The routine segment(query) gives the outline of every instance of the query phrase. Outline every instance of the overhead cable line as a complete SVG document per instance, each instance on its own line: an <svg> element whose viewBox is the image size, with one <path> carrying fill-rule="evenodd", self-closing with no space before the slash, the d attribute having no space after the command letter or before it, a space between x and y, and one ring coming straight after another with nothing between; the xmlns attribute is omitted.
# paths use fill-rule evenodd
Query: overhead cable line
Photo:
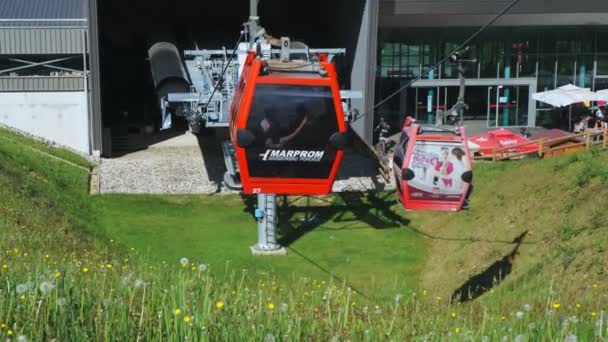
<svg viewBox="0 0 608 342"><path fill-rule="evenodd" d="M515 0L511 3L491 20L483 26L449 54L426 71L421 72L419 76L386 97L372 107L350 123L356 122L372 112L395 96L399 94L414 83L420 80L434 70L447 61L453 56L458 53L463 49L472 41L490 26L507 13L522 0Z"/></svg>

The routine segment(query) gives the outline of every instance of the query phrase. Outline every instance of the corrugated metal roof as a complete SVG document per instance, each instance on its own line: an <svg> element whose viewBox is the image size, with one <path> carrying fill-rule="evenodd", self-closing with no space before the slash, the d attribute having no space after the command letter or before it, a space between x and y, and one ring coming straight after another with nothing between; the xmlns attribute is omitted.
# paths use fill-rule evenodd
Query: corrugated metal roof
<svg viewBox="0 0 608 342"><path fill-rule="evenodd" d="M88 15L88 0L0 0L0 26L85 26Z"/></svg>

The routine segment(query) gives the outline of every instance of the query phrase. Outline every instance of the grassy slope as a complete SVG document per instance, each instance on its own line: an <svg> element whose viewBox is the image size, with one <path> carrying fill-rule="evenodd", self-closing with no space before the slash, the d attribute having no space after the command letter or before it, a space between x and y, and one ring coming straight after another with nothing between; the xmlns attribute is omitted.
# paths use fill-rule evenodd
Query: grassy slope
<svg viewBox="0 0 608 342"><path fill-rule="evenodd" d="M253 273L266 272L283 281L302 276L317 279L327 279L331 273L364 293L388 297L416 285L424 249L421 239L401 225L403 219L394 213L398 208L391 208L393 196L357 198L313 200L312 210L323 219L321 226L306 227L300 220L306 213L305 202L292 204L289 209L281 211L281 229L293 237L287 257L267 258L253 258L248 248L257 238L256 224L251 214L252 208L246 209L245 203L256 199L233 196L90 196L86 194L88 176L85 171L49 158L26 147L31 146L62 157L69 156L69 160L79 165L86 165L86 161L63 150L54 150L4 131L0 131L0 176L5 198L21 198L20 202L0 204L0 210L37 214L31 220L55 222L44 227L45 231L59 226L64 231L79 235L79 231L69 230L70 226L78 226L98 238L90 241L104 242L113 239L126 250L133 247L142 252L146 261L176 263L183 257L208 264L217 273L245 269ZM383 212L371 212L370 202L382 204ZM327 200L339 206L330 207ZM46 234L33 234L42 238ZM55 240L60 246L62 238ZM45 202L42 209L38 202ZM1 138L9 137L12 141Z"/></svg>
<svg viewBox="0 0 608 342"><path fill-rule="evenodd" d="M398 341L416 334L471 334L477 337L523 334L551 339L569 333L592 334L595 316L586 318L591 310L599 311L606 304L604 210L607 203L608 157L598 151L546 161L476 166L476 190L472 210L461 213L411 213L399 216L383 196L333 199L339 205L347 205L351 212L315 202L315 211L328 221L294 241L289 257L272 259L250 257L247 248L255 239L255 224L239 197L167 196L90 196L86 193L88 174L84 171L43 156L24 146L32 145L83 166L87 161L63 151L53 150L0 130L0 217L3 283L12 283L8 288L0 287L0 319L18 331L76 338L117 332L116 338L134 339L132 316L119 316L145 305L133 300L134 291L120 288L121 278L134 272L151 284L145 310L163 310L163 319L173 325L170 312L177 306L193 311L198 323L214 327L215 334L237 340L253 333L262 338L270 325L286 333L295 323L301 334L336 334L362 339L363 330L380 339L389 330ZM431 296L445 298L470 275L482 270L513 247L508 242L527 228L531 232L515 261L513 274L493 293L482 297L475 305L465 307L421 306L415 301L392 313L388 302L383 315L352 306L352 316L344 316L344 307L350 307L346 292L336 297L338 307L324 305L321 299L301 293L321 286L294 281L295 291L276 293L250 292L242 308L229 300L237 281L219 282L216 293L200 289L199 279L153 263L128 264L118 252L133 246L153 253L152 261L167 260L174 263L179 256L210 263L217 274L229 259L232 268L265 269L285 279L293 272L315 278L325 277L318 265L346 278L378 299L414 285L418 279ZM57 315L58 306L42 306L48 321L31 318L38 313L37 297L29 294L14 310L14 284L31 280L38 281L55 278L58 296L70 293L81 316ZM512 312L526 302L541 312L543 301L558 302L583 319L578 329L558 327L560 322L542 317L535 329L529 328L527 319L500 325L500 318L514 320ZM286 297L298 312L271 323L262 303ZM234 316L221 320L208 316L208 301L224 297ZM109 296L122 305L112 310L113 320L103 320L104 311L94 308ZM282 217L283 229L298 225L303 212L293 207ZM157 328L173 329L171 325L159 325L146 316L144 336L155 336ZM123 270L115 276L92 269L97 263L102 271L108 262ZM246 328L241 310L247 310L259 324ZM478 330L481 313L488 311L488 331ZM91 266L91 278L79 273L81 259ZM204 306L189 301L190 294L204 296ZM423 243L428 249L426 261L421 262ZM99 239L93 239L75 227L86 229ZM340 318L340 328L335 328L331 317ZM555 292L547 298L552 277ZM571 307L581 299L581 311ZM169 287L170 302L162 294ZM123 246L115 249L109 238ZM402 225L403 229L379 229ZM183 334L179 327L169 333ZM449 312L459 312L455 320Z"/></svg>
<svg viewBox="0 0 608 342"><path fill-rule="evenodd" d="M541 293L548 294L551 287L553 300L574 307L579 298L597 296L597 300L606 303L608 253L606 252L608 216L608 156L604 151L593 150L585 153L561 157L545 161L532 161L498 164L479 164L476 168L476 187L471 210L463 214L429 215L425 213L416 213L410 217L421 231L436 236L432 241L422 280L422 285L438 296L447 297L471 276L483 271L491 264L510 252L515 245L508 243L524 231L530 231L513 262L513 271L493 295L482 297L489 302L512 302L515 297L520 303Z"/></svg>

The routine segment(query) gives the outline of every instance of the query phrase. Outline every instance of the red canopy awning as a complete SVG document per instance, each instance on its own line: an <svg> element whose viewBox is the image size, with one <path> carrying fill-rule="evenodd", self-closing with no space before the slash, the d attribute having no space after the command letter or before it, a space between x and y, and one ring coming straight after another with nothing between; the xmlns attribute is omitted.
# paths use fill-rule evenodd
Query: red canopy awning
<svg viewBox="0 0 608 342"><path fill-rule="evenodd" d="M491 155L494 148L500 148L523 144L532 141L507 129L501 129L503 128L483 134L474 135L468 139L479 146L479 150L477 152L483 155ZM536 144L527 145L516 147L512 150L502 152L513 153L531 152L539 149Z"/></svg>

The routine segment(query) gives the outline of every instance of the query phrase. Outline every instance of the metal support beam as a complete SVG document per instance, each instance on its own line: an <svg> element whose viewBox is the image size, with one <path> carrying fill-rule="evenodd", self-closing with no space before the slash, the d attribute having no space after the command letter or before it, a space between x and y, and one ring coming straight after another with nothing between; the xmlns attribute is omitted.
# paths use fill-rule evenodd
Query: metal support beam
<svg viewBox="0 0 608 342"><path fill-rule="evenodd" d="M285 255L286 251L284 247L280 246L277 242L277 227L278 219L276 201L276 194L258 194L258 207L255 212L255 216L258 223L258 243L251 247L252 255Z"/></svg>
<svg viewBox="0 0 608 342"><path fill-rule="evenodd" d="M43 64L45 65L38 65L40 66L52 69L64 71L73 72L82 72L82 70L73 69L51 65ZM30 61L12 58L7 59L10 61L17 62L30 65L33 67L36 62L32 62Z"/></svg>
<svg viewBox="0 0 608 342"><path fill-rule="evenodd" d="M79 56L69 56L71 57L66 57L52 60L35 63L33 63L23 66L0 70L0 74L7 73L14 71L26 69L38 66L45 66L49 64L63 61L71 59L78 57Z"/></svg>

